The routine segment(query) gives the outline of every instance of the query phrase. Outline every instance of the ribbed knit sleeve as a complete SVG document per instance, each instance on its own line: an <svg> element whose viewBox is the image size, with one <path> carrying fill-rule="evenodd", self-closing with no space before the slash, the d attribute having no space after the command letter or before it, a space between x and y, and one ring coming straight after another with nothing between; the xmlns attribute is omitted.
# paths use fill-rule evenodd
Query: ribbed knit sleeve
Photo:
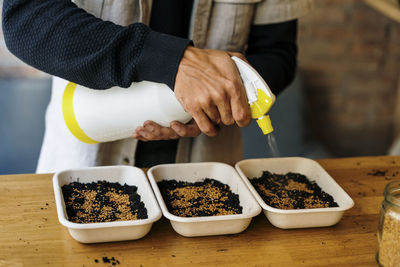
<svg viewBox="0 0 400 267"><path fill-rule="evenodd" d="M13 54L29 65L48 73L91 88L104 89L114 86L129 87L132 82L144 80L165 83L171 88L174 88L175 77L180 60L190 40L160 33L153 31L143 24L135 23L125 27L100 19L79 8L69 0L3 0L2 26L7 47Z"/></svg>

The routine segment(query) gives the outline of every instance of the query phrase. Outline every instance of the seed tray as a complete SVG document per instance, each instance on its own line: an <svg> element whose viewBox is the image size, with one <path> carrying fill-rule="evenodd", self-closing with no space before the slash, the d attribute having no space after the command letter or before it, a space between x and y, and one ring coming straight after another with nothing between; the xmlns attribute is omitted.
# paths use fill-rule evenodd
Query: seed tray
<svg viewBox="0 0 400 267"><path fill-rule="evenodd" d="M59 222L68 229L73 238L82 243L90 243L132 240L138 239L144 236L150 231L153 222L157 221L161 216L161 212L144 172L139 168L127 166L108 166L106 167L93 167L81 169L74 169L62 171L55 174L53 178L53 186L55 197ZM74 182L86 183L97 182L99 181L106 181L111 183L115 183L131 185L137 187L137 192L141 197L147 211L148 219L143 219L122 221L87 223L75 223L68 220L64 199L61 187Z"/></svg>
<svg viewBox="0 0 400 267"><path fill-rule="evenodd" d="M148 176L161 209L164 216L169 219L174 230L178 233L186 237L205 236L240 233L246 229L250 223L252 218L262 212L260 207L246 186L233 167L224 163L210 162L202 163L163 164L152 167L148 172ZM213 216L209 216L187 217L177 216L169 212L167 206L158 186L157 183L163 180L177 180L185 182L197 182L202 181L206 178L211 178L229 186L232 192L239 195L239 202L242 207L242 213L240 214Z"/></svg>
<svg viewBox="0 0 400 267"><path fill-rule="evenodd" d="M252 193L262 208L266 217L275 226L284 229L299 228L322 227L330 226L339 222L345 211L353 207L354 203L350 197L335 181L316 161L307 158L295 157L288 157L286 158L270 158L250 159L239 161L235 166L241 177ZM249 179L262 176L263 171L268 171L272 173L285 174L290 172L303 174L313 181L324 191L333 197L334 201L338 204L338 207L303 209L294 209L288 210L275 208L266 204L262 198L257 192L251 183Z"/></svg>

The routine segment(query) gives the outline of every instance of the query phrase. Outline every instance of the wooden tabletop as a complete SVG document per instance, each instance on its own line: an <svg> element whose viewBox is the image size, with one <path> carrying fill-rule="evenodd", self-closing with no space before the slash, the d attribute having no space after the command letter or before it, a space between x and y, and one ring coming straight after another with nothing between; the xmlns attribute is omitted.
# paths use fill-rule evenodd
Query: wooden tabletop
<svg viewBox="0 0 400 267"><path fill-rule="evenodd" d="M227 266L231 265L244 266L377 266L375 259L377 248L377 232L379 213L384 186L392 180L400 179L400 157L364 157L360 158L328 159L318 161L353 199L356 205L345 214L341 221L334 227L306 229L284 230L273 227L262 213L254 218L248 229L240 234L208 237L186 238L175 233L168 221L164 218L155 223L149 234L140 240L97 244L80 244L69 235L68 230L58 223L51 179L52 174L38 175L31 174L23 175L8 175L0 176L0 266L114 266L110 263L103 263L103 257L114 260L115 266L188 266L192 265L211 266ZM383 171L387 174L383 176L372 175L377 170Z"/></svg>

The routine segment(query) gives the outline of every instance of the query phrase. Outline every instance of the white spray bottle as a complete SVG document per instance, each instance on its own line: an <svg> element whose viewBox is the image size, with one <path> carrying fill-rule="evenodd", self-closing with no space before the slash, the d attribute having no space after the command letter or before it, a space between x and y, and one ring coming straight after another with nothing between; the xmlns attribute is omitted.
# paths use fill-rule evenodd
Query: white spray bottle
<svg viewBox="0 0 400 267"><path fill-rule="evenodd" d="M65 122L68 128L75 137L81 141L90 144L113 141L131 137L138 126L142 126L146 120L151 120L162 126L169 126L171 121L179 121L186 124L192 117L183 108L170 88L164 84L145 81L133 84L128 88L113 87L106 90L96 90L72 83L68 83L63 93L62 110ZM260 75L247 63L236 57L232 57L238 69L244 85L251 110L252 118L256 119L259 126L265 135L273 131L270 119L267 113L275 101L275 96Z"/></svg>

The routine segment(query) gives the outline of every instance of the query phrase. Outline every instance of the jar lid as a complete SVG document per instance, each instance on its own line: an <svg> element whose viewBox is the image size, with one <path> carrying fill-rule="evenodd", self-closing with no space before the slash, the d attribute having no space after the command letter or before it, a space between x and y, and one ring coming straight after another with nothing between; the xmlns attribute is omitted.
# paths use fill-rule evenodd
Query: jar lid
<svg viewBox="0 0 400 267"><path fill-rule="evenodd" d="M400 207L400 180L396 180L398 181L393 181L387 184L384 191L384 196L385 200L395 205Z"/></svg>

